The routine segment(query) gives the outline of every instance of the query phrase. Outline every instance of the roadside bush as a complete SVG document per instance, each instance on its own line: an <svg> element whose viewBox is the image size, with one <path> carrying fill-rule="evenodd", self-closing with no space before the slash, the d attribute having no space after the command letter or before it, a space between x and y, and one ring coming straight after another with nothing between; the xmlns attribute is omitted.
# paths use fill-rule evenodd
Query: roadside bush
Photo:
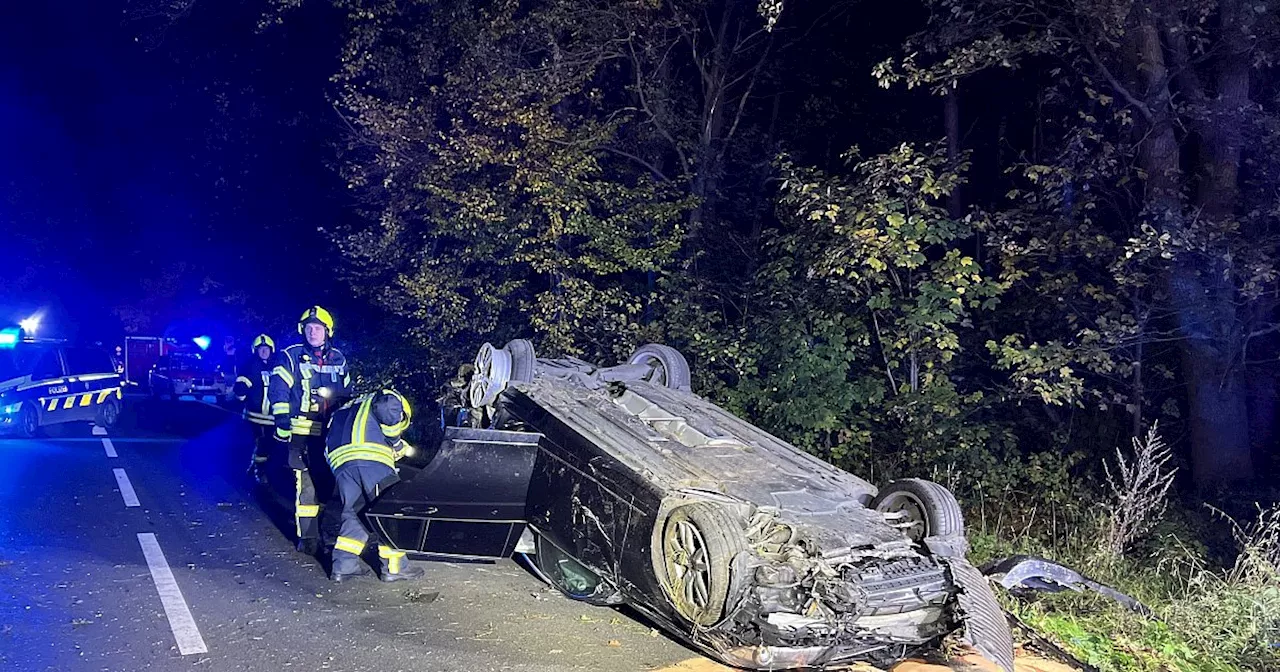
<svg viewBox="0 0 1280 672"><path fill-rule="evenodd" d="M1134 614L1109 599L1092 593L1043 595L1029 603L1007 598L1006 606L1033 629L1102 672L1259 672L1280 669L1280 572L1276 562L1280 548L1280 508L1262 509L1253 521L1243 526L1220 512L1208 518L1174 505L1151 536L1137 540L1126 557L1098 552L1099 539L1105 539L1114 521L1098 509L1066 524L1070 531L1051 544L1043 530L1026 536L1018 526L972 535L973 559L979 563L1017 553L1039 555L1058 561L1140 600L1154 610L1158 620ZM1212 563L1208 549L1197 540L1210 534L1205 525L1229 525L1238 546L1235 562L1225 568Z"/></svg>

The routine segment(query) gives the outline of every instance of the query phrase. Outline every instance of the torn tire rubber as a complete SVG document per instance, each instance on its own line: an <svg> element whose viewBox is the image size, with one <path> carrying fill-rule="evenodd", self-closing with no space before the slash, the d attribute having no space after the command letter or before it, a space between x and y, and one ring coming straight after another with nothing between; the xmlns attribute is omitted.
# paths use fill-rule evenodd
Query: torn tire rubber
<svg viewBox="0 0 1280 672"><path fill-rule="evenodd" d="M679 615L696 626L707 627L714 625L723 618L728 608L737 598L732 567L734 558L746 548L744 534L740 524L720 506L705 502L698 502L676 508L664 522L660 550L665 574L663 587Z"/></svg>
<svg viewBox="0 0 1280 672"><path fill-rule="evenodd" d="M634 365L638 364L651 366L652 372L645 378L648 382L674 389L685 391L691 391L691 372L687 361L680 352L669 346L658 344L646 344L635 350L628 359L628 363Z"/></svg>
<svg viewBox="0 0 1280 672"><path fill-rule="evenodd" d="M508 342L503 349L507 351L510 357L510 382L532 382L536 366L536 356L532 343L525 339L515 339Z"/></svg>
<svg viewBox="0 0 1280 672"><path fill-rule="evenodd" d="M944 487L934 482L921 479L903 479L892 482L878 493L870 503L870 507L886 515L890 523L900 528L911 539L918 542L930 537L952 538L964 536L964 522L960 507L953 494Z"/></svg>

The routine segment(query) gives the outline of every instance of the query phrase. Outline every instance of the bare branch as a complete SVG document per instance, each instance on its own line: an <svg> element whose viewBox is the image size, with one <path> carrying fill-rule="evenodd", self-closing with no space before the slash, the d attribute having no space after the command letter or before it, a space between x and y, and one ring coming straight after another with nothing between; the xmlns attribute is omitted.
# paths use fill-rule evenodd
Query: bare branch
<svg viewBox="0 0 1280 672"><path fill-rule="evenodd" d="M726 140L731 139L735 134L737 128L743 116L746 104L758 79L759 74L768 57L772 43L772 38L766 44L761 57L751 71L751 78L747 88L740 98L738 108L730 128L726 136Z"/></svg>
<svg viewBox="0 0 1280 672"><path fill-rule="evenodd" d="M1148 105L1137 98L1116 78L1102 60L1098 56L1093 46L1088 39L1081 39L1080 42L1095 65L1117 93L1138 110L1149 123L1154 123L1154 116Z"/></svg>

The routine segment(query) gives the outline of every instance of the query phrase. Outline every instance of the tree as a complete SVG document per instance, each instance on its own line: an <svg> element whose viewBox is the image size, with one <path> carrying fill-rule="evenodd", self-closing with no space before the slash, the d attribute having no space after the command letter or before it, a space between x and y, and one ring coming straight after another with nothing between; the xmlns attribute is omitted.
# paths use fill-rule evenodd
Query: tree
<svg viewBox="0 0 1280 672"><path fill-rule="evenodd" d="M1124 254L1142 258L1159 266L1149 287L1154 303L1167 313L1180 350L1182 380L1186 382L1194 476L1201 486L1252 476L1247 373L1252 354L1275 330L1276 287L1274 270L1276 214L1273 197L1262 178L1274 176L1275 108L1257 94L1274 45L1275 19L1263 4L1239 0L1167 2L1088 1L1059 3L994 0L944 0L928 4L935 11L928 30L911 41L908 55L877 70L886 85L896 81L942 89L975 74L1003 68L1043 68L1057 101L1053 122L1061 156L1072 155L1070 142L1099 140L1111 147L1121 169L1110 175L1072 175L1066 182L1076 190L1103 189L1128 201L1108 211L1071 211L1073 221L1105 227L1107 237L1129 247ZM1028 166L1028 177L1053 167Z"/></svg>
<svg viewBox="0 0 1280 672"><path fill-rule="evenodd" d="M691 203L648 170L606 169L622 126L632 118L609 99L610 91L602 86L627 59L627 37L614 15L594 6L557 0L526 6L461 1L438 3L359 3L348 6L351 34L344 52L336 102L351 132L343 159L348 186L362 197L368 219L341 232L340 247L354 285L366 296L404 319L420 344L436 353L470 349L480 339L521 334L527 322L547 352L609 354L632 346L638 316L652 297L646 273L670 273L682 238L681 214Z"/></svg>

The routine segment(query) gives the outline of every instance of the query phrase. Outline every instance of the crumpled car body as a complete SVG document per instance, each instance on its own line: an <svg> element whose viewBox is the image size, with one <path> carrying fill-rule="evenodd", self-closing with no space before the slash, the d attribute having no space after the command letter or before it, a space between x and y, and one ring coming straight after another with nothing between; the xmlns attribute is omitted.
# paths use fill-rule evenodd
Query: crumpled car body
<svg viewBox="0 0 1280 672"><path fill-rule="evenodd" d="M499 558L512 554L526 529L536 540L536 568L569 597L600 605L628 604L689 645L728 664L749 669L827 668L862 661L888 665L957 631L990 659L1012 670L1010 633L986 579L964 559L964 539L911 539L885 515L869 507L877 487L804 452L690 392L640 380L604 380L584 374L580 361L540 360L539 373L526 382L511 382L494 403L488 428L451 427L435 456L372 504L367 516L400 548L422 558Z"/></svg>

